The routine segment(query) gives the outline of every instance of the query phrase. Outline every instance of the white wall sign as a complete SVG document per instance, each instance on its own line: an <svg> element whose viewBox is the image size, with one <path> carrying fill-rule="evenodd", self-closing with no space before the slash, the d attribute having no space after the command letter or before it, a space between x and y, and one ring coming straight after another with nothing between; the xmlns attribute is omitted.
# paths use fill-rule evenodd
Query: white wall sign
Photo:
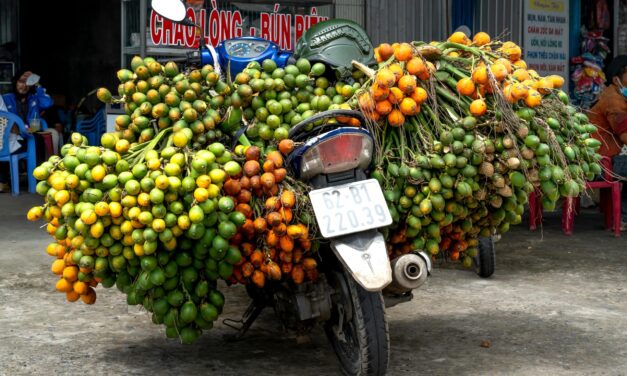
<svg viewBox="0 0 627 376"><path fill-rule="evenodd" d="M529 69L534 69L542 76L554 74L562 76L565 81L564 91L568 91L569 73L569 0L525 0L524 21L524 57Z"/></svg>

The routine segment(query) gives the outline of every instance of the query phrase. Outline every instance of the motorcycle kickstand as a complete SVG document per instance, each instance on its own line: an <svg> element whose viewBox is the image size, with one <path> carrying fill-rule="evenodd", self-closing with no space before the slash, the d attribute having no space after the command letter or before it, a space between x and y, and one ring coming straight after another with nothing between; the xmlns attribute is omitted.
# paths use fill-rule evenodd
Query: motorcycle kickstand
<svg viewBox="0 0 627 376"><path fill-rule="evenodd" d="M252 325L266 306L258 303L253 300L248 307L242 316L240 320L224 319L223 324L237 331L237 333L233 334L227 334L224 336L225 340L230 341L236 341L241 340L244 335Z"/></svg>
<svg viewBox="0 0 627 376"><path fill-rule="evenodd" d="M332 329L334 333L339 340L343 342L347 342L345 336L343 332L344 318L345 314L343 305L339 304L338 307L338 323L337 325L333 325Z"/></svg>

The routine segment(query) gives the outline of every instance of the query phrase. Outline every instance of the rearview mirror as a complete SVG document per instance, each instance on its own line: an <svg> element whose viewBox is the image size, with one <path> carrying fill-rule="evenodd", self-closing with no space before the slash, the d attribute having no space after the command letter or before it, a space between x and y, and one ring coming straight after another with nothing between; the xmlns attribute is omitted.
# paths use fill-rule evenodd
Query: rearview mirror
<svg viewBox="0 0 627 376"><path fill-rule="evenodd" d="M181 23L187 19L187 15L186 8L183 2L179 0L151 0L151 6L154 11L161 16L175 22Z"/></svg>

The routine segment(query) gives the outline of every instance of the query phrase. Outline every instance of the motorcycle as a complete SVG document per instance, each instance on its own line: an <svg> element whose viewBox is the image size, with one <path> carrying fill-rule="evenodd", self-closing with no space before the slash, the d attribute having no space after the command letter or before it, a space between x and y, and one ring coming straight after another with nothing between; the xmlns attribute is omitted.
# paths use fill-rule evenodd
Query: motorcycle
<svg viewBox="0 0 627 376"><path fill-rule="evenodd" d="M222 41L215 47L206 44L204 38L199 38L199 50L190 51L183 57L170 58L169 60L179 63L204 66L208 64L212 65L218 74L224 74L226 70L233 77L240 72L252 61L262 62L263 60L270 59L274 61L281 67L286 65L292 54L281 50L278 45L270 41L256 37L240 37ZM151 5L156 13L173 22L186 26L201 29L187 17L185 5L177 0L152 0Z"/></svg>
<svg viewBox="0 0 627 376"><path fill-rule="evenodd" d="M323 122L332 118L357 119L362 125L367 122L361 112L352 110L331 110L316 114L291 128L288 136L299 145L286 159L291 176L310 185L309 196L323 241L319 248L321 278L298 285L285 282L267 283L264 288L245 285L252 302L240 321L224 320L226 324L239 330L233 338L241 338L264 308L272 308L286 328L304 335L317 325L322 326L338 358L342 372L348 375L381 375L387 371L390 350L386 308L413 299L412 291L425 283L431 272L431 257L420 249L389 261L385 240L380 230L393 222L380 186L376 180L368 178L374 151L373 135L365 128L349 126L341 122ZM212 62L219 66L233 69L233 61L243 68L246 61L262 61L266 54L238 56L241 50L232 46L251 43L268 48L283 66L291 59L304 57L313 62L323 62L340 77L350 78L353 60L369 66L374 64L373 46L364 30L352 21L335 19L316 24L305 33L298 43L293 57L279 51L271 42L247 38L224 41L214 52L202 45L196 61L203 64ZM152 0L152 7L157 13L174 22L190 25L182 2L169 0ZM242 127L235 139L247 128Z"/></svg>

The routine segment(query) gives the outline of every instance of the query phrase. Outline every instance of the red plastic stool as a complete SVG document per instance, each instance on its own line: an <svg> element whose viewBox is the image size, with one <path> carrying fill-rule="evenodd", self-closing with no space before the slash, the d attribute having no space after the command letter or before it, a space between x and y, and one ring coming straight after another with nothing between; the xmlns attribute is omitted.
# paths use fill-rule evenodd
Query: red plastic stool
<svg viewBox="0 0 627 376"><path fill-rule="evenodd" d="M43 131L45 132L36 132L35 135L38 140L37 141L38 145L39 143L43 144L43 153L40 155L38 150L38 159L42 157L44 161L49 159L53 154L53 144L52 133Z"/></svg>
<svg viewBox="0 0 627 376"><path fill-rule="evenodd" d="M621 237L621 183L612 177L611 161L608 157L604 157L600 162L604 171L604 181L598 181L586 182L586 189L600 189L601 196L600 209L604 214L605 224L605 229L612 229L616 237ZM570 197L565 199L562 209L562 216L561 220L563 233L567 235L572 235L574 226L574 219L580 208L580 197ZM542 221L542 207L540 199L541 194L537 189L529 195L529 230L535 230Z"/></svg>

